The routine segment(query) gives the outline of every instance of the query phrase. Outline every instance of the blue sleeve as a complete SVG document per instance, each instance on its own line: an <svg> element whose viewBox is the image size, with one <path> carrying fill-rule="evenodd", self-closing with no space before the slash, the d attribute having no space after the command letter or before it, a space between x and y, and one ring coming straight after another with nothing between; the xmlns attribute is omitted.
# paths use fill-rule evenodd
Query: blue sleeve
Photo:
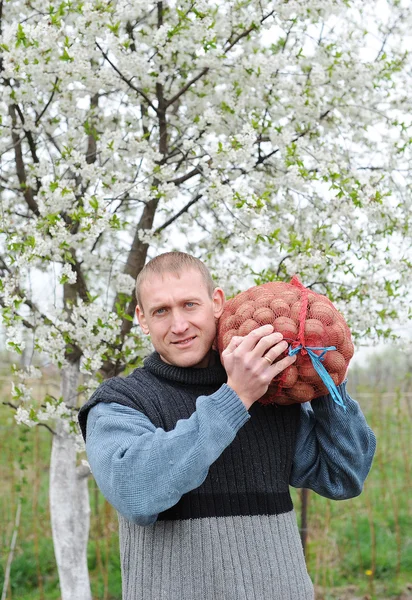
<svg viewBox="0 0 412 600"><path fill-rule="evenodd" d="M338 500L351 498L360 494L371 466L376 446L376 437L367 424L364 416L357 402L350 397L346 391L346 382L338 387L345 402L346 412L332 400L330 396L325 396L301 405L301 420L290 481L291 486L310 489L325 497Z"/></svg>
<svg viewBox="0 0 412 600"><path fill-rule="evenodd" d="M108 501L127 519L141 525L148 525L155 522L159 513L176 504L183 494L201 485L206 477L210 466L233 440L237 432L250 417L248 412L234 391L225 384L211 396L200 396L196 402L196 409L189 419L179 420L173 430L167 432L160 428L156 428L146 416L136 410L114 403L100 403L90 410L87 422L86 450L89 463L97 484Z"/></svg>

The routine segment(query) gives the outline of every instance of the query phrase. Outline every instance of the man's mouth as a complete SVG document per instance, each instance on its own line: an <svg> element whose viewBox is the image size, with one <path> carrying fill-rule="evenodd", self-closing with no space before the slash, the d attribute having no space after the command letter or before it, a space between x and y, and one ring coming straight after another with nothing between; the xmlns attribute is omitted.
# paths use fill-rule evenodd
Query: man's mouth
<svg viewBox="0 0 412 600"><path fill-rule="evenodd" d="M185 338L185 339L174 342L171 342L175 345L183 347L190 344L196 337L197 336L192 336L194 337Z"/></svg>

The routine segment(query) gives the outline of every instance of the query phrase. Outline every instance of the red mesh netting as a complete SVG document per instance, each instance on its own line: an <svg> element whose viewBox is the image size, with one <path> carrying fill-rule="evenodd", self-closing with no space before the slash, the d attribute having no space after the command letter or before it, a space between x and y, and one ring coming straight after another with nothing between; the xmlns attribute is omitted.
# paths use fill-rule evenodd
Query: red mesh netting
<svg viewBox="0 0 412 600"><path fill-rule="evenodd" d="M283 337L294 348L302 344L303 348L298 352L296 362L272 380L267 392L258 400L263 404L275 403L284 405L305 402L329 393L327 388L316 371L308 354L304 348L323 348L335 345L336 350L330 350L325 353L322 363L336 385L341 384L344 380L349 362L354 352L350 331L344 319L329 299L306 288L301 284L297 277L293 277L291 283L271 282L253 287L228 300L218 324L217 344L220 355L235 335L245 336L251 331L265 324L272 324L275 331L282 333ZM318 355L322 355L322 350L313 350Z"/></svg>

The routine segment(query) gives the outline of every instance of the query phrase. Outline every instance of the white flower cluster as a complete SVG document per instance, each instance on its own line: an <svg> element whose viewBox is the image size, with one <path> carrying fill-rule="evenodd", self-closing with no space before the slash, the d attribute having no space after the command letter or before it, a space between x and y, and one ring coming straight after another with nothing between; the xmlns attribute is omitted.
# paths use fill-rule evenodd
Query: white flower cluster
<svg viewBox="0 0 412 600"><path fill-rule="evenodd" d="M35 333L35 340L36 348L41 352L47 355L52 363L61 367L65 364L66 342L62 334L63 329L59 330L60 323L57 318L52 325L41 323L37 326Z"/></svg>
<svg viewBox="0 0 412 600"><path fill-rule="evenodd" d="M14 324L6 326L6 344L9 350L13 351L16 350L23 351L26 345L24 338L24 329L22 329L21 325L15 322Z"/></svg>
<svg viewBox="0 0 412 600"><path fill-rule="evenodd" d="M129 275L125 273L118 273L115 278L115 290L119 293L130 295L133 290L135 285L135 279Z"/></svg>
<svg viewBox="0 0 412 600"><path fill-rule="evenodd" d="M93 377L86 373L85 377L85 381L83 385L83 393L85 398L90 398L93 393L97 388L99 386L99 382Z"/></svg>
<svg viewBox="0 0 412 600"><path fill-rule="evenodd" d="M121 322L118 316L110 311L108 314L105 308L96 304L86 304L79 299L77 305L73 306L70 316L70 321L61 322L59 326L61 330L66 336L69 335L72 342L82 349L83 355L81 370L86 373L93 373L97 371L103 363L103 356L110 345L114 343L119 332Z"/></svg>
<svg viewBox="0 0 412 600"><path fill-rule="evenodd" d="M36 426L38 422L36 418L32 418L32 412L21 406L19 406L16 411L15 418L16 422L20 425L21 424L25 425L30 428Z"/></svg>
<svg viewBox="0 0 412 600"><path fill-rule="evenodd" d="M72 413L68 407L66 406L64 402L52 403L47 401L44 408L42 410L38 410L36 415L39 422L47 422L59 420L66 420L72 418Z"/></svg>
<svg viewBox="0 0 412 600"><path fill-rule="evenodd" d="M31 428L43 423L48 425L60 435L64 435L73 436L76 442L78 452L84 451L84 444L78 431L77 421L73 412L63 401L59 400L54 402L46 401L44 406L40 407L32 405L28 407L18 406L16 411L15 418L17 424L26 426Z"/></svg>
<svg viewBox="0 0 412 600"><path fill-rule="evenodd" d="M31 388L28 388L24 383L20 383L16 384L13 380L11 383L11 396L13 401L24 402L28 402L32 400L32 392Z"/></svg>
<svg viewBox="0 0 412 600"><path fill-rule="evenodd" d="M32 401L33 397L33 380L37 380L41 378L42 374L41 370L33 365L29 365L22 367L16 365L12 365L12 371L13 377L17 377L18 381L12 380L11 385L11 396L14 403L27 403Z"/></svg>
<svg viewBox="0 0 412 600"><path fill-rule="evenodd" d="M155 241L155 238L154 229L139 229L138 234L139 240L143 243L150 245Z"/></svg>
<svg viewBox="0 0 412 600"><path fill-rule="evenodd" d="M2 303L3 307L14 307L17 300L19 300L19 296L15 293L16 291L16 287L19 283L18 274L16 273L11 274L7 272L2 274L1 283L1 291Z"/></svg>
<svg viewBox="0 0 412 600"><path fill-rule="evenodd" d="M52 183L52 178L48 175L43 177L42 176L41 185L42 185L39 196L39 202L38 202L40 214L43 216L49 214L53 214L71 210L75 201L75 195L73 190L65 187L61 184L57 184L51 188L50 187Z"/></svg>
<svg viewBox="0 0 412 600"><path fill-rule="evenodd" d="M62 319L55 322L53 329L42 327L37 330L37 344L56 362L61 365L65 364L65 352L68 338L83 351L83 361L82 368L84 372L94 372L99 369L103 361L102 357L108 345L114 342L118 333L120 320L113 312L108 314L104 308L95 304L86 304L79 300L77 305L73 307L70 316L70 320L67 319L68 315L62 315Z"/></svg>
<svg viewBox="0 0 412 600"><path fill-rule="evenodd" d="M60 278L60 282L66 282L70 284L75 284L77 280L77 275L70 264L71 263L64 263L61 270Z"/></svg>

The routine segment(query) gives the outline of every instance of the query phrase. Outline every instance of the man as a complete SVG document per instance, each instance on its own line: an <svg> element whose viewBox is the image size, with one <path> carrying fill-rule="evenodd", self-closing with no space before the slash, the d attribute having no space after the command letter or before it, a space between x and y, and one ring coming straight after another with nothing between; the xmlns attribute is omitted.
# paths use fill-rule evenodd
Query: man
<svg viewBox="0 0 412 600"><path fill-rule="evenodd" d="M123 600L312 600L313 587L307 572L288 486L307 487L325 496L341 500L360 494L375 451L375 438L356 403L346 394L345 385L339 386L347 407L346 413L327 396L313 401L311 405L264 406L256 402L266 391L271 380L294 361L296 357L279 358L288 346L269 324L243 337L235 337L222 355L223 367L212 347L216 333L216 322L224 308L224 292L215 286L204 264L187 253L164 253L148 263L136 279L137 317L145 335L150 333L155 352L145 360L144 366L125 378L117 377L104 382L78 414L90 465L100 489L119 514Z"/></svg>

